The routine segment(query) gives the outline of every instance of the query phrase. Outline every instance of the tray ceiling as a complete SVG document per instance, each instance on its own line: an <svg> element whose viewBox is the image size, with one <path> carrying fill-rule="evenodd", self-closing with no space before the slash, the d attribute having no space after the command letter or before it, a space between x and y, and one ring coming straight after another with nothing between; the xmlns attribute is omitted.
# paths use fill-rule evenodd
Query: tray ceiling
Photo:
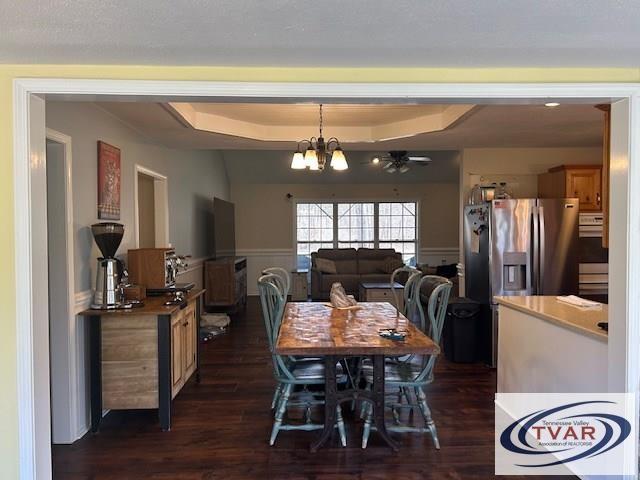
<svg viewBox="0 0 640 480"><path fill-rule="evenodd" d="M340 131L347 133L361 123L367 129L374 129L387 122L412 125L419 118L442 111L445 106L389 105L353 105L351 109L343 105L325 105L325 137L338 136L347 149L368 151L405 150L452 150L474 147L573 147L601 145L603 113L592 105L564 104L556 108L547 108L541 105L501 105L477 106L443 130L412 134L401 138L374 142L368 141L347 141ZM286 140L266 141L243 137L227 133L216 133L194 129L172 109L158 103L142 103L111 102L96 104L101 108L108 111L147 137L163 145L174 148L241 150L245 149L268 150L294 150L297 141L306 136L317 135L317 105L286 105L282 104L260 105L239 105L199 104L206 110L224 113L223 121L256 124L260 122L277 122L295 116L297 125L293 128L279 126L279 131Z"/></svg>

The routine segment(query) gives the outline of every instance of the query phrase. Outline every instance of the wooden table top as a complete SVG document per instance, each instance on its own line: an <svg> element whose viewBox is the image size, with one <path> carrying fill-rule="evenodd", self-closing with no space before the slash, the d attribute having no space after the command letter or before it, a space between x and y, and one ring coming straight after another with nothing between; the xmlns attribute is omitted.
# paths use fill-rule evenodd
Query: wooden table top
<svg viewBox="0 0 640 480"><path fill-rule="evenodd" d="M125 309L102 310L90 308L77 314L84 316L106 316L149 315L170 315L176 312L180 309L180 305L175 305L165 306L164 303L174 295L162 295L160 296L151 296L144 299L144 305L140 307ZM194 288L188 292L186 299L188 303L202 295L205 290L203 289L198 290Z"/></svg>
<svg viewBox="0 0 640 480"><path fill-rule="evenodd" d="M320 302L289 302L286 306L283 320L276 345L276 353L282 355L402 355L411 353L422 354L438 354L440 350L436 344L403 316L397 317L395 308L387 302L364 302L357 304L363 308L356 310L338 310ZM379 337L379 330L388 328L404 329L408 332L404 341L396 341Z"/></svg>

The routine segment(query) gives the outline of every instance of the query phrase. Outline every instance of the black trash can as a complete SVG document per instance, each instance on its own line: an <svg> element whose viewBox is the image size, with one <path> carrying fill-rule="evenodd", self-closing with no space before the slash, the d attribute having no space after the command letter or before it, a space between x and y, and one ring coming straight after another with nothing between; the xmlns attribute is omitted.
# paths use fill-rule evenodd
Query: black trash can
<svg viewBox="0 0 640 480"><path fill-rule="evenodd" d="M450 361L458 363L472 363L479 360L478 339L481 316L481 306L479 303L467 298L452 298L449 302L443 335L443 347L446 358Z"/></svg>

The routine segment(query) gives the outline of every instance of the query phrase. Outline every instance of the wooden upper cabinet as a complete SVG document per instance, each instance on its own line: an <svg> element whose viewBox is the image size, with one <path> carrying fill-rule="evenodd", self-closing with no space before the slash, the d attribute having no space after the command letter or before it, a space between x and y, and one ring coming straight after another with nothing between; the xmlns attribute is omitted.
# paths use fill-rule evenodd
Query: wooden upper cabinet
<svg viewBox="0 0 640 480"><path fill-rule="evenodd" d="M547 173L539 175L538 180L538 196L541 198L579 198L580 211L587 212L597 212L602 210L602 167L598 165L564 165L550 169Z"/></svg>
<svg viewBox="0 0 640 480"><path fill-rule="evenodd" d="M596 168L582 168L578 169L570 168L566 169L566 188L567 196L572 197L579 198L581 211L601 211L602 194L601 187L602 183L601 178L601 167Z"/></svg>

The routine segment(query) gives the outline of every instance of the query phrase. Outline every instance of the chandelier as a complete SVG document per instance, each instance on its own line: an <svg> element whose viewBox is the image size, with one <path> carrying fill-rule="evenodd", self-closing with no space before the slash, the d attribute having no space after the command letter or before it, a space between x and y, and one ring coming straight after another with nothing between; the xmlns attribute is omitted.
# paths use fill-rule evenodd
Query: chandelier
<svg viewBox="0 0 640 480"><path fill-rule="evenodd" d="M332 137L325 143L323 136L323 105L319 104L319 137L313 137L308 140L303 140L299 142L296 150L293 155L291 165L291 169L301 170L305 169L314 170L324 170L327 161L327 157L330 156L330 166L335 170L344 170L348 169L348 164L343 151L337 138ZM303 155L301 148L305 144L309 144Z"/></svg>

